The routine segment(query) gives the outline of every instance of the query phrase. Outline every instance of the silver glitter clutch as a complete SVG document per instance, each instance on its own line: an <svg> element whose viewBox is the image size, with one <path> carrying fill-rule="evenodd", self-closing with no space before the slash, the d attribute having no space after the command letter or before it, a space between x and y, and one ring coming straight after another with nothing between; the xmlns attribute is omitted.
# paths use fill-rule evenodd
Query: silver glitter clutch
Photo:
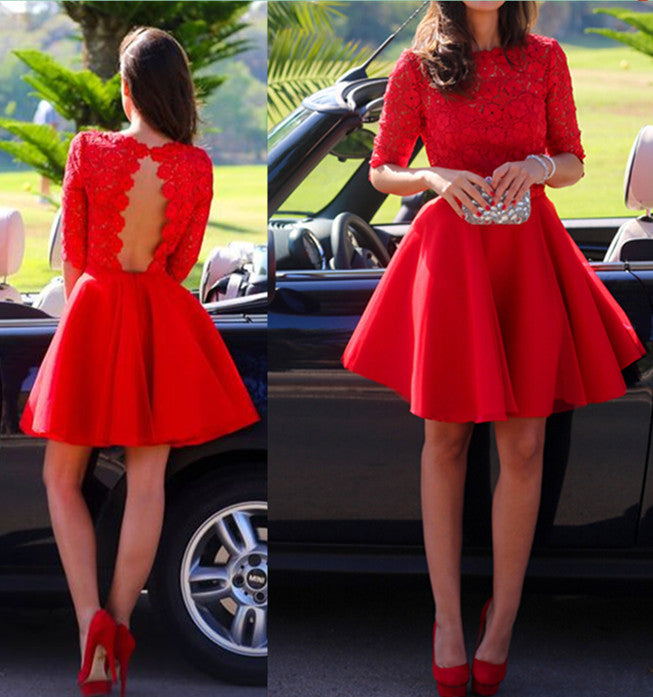
<svg viewBox="0 0 653 697"><path fill-rule="evenodd" d="M491 206L489 210L481 209L475 201L475 210L471 211L462 204L462 209L465 215L465 220L470 223L483 225L494 224L520 224L528 220L531 210L530 189L525 194L515 205L507 206L505 210L501 210L501 206L504 202L506 194L504 193L502 200L492 206L492 197L484 191L480 189L483 199ZM491 177L486 177L487 183L491 182ZM481 215L477 215L480 211Z"/></svg>

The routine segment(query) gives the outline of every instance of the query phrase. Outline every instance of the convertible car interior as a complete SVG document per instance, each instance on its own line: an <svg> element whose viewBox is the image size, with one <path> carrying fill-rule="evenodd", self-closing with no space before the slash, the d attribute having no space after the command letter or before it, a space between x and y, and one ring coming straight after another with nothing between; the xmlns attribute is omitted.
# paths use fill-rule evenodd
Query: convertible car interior
<svg viewBox="0 0 653 697"><path fill-rule="evenodd" d="M391 222L383 224L370 224L360 216L347 210L339 213L335 200L327 204L322 210L299 219L289 211L279 210L270 221L270 236L274 241L276 271L373 269L385 267L408 230L410 223L421 207L437 194L429 191L402 198L399 210ZM576 242L590 261L607 263L612 262L653 261L653 219L650 214L653 201L650 173L653 162L653 126L644 126L637 135L626 166L624 180L624 195L626 206L633 211L647 210L643 216L629 219L602 219L593 237ZM367 159L371 153L371 131L361 129L350 134L329 153L341 162L348 158L364 161L363 174L367 169ZM566 225L573 237L575 227L587 227L587 221L571 221ZM352 178L345 188L361 175L360 170ZM361 133L368 134L368 139L359 137ZM353 147L349 142L356 135Z"/></svg>

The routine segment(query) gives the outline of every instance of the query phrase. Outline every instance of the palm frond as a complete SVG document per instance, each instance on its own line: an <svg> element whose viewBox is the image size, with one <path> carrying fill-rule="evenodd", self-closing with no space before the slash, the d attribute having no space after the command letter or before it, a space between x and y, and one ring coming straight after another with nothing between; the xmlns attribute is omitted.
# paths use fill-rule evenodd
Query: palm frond
<svg viewBox="0 0 653 697"><path fill-rule="evenodd" d="M653 36L649 36L641 32L625 32L604 28L590 28L585 31L592 33L600 34L630 46L640 52L653 57Z"/></svg>
<svg viewBox="0 0 653 697"><path fill-rule="evenodd" d="M653 15L619 8L602 8L593 10L596 13L605 14L616 18L633 27L639 31L619 31L607 28L588 28L585 32L600 34L627 45L649 56L653 56Z"/></svg>
<svg viewBox="0 0 653 697"><path fill-rule="evenodd" d="M345 43L327 35L318 36L292 28L287 28L277 33L271 48L268 64L268 114L273 123L300 104L301 100L312 93L331 84L344 73L362 62L362 57L358 44L354 42Z"/></svg>
<svg viewBox="0 0 653 697"><path fill-rule="evenodd" d="M34 88L38 96L49 101L60 115L67 120L73 120L76 124L91 123L107 128L114 128L122 122L120 95L120 78L118 73L105 82L90 70L73 71L66 68L46 54L33 50L17 50L13 53L33 71L22 78Z"/></svg>
<svg viewBox="0 0 653 697"><path fill-rule="evenodd" d="M57 132L50 125L29 123L0 117L0 127L20 139L22 141L0 141L0 148L10 154L18 161L26 163L43 175L57 182L62 182L69 145L74 134Z"/></svg>
<svg viewBox="0 0 653 697"><path fill-rule="evenodd" d="M285 29L293 28L315 34L326 32L332 33L332 20L343 15L336 8L345 4L336 0L332 1L317 2L313 0L302 2L281 0L268 3L268 45L272 43L277 33Z"/></svg>
<svg viewBox="0 0 653 697"><path fill-rule="evenodd" d="M653 15L648 13L635 12L631 10L616 8L600 8L593 11L597 14L604 14L612 16L646 33L653 34Z"/></svg>

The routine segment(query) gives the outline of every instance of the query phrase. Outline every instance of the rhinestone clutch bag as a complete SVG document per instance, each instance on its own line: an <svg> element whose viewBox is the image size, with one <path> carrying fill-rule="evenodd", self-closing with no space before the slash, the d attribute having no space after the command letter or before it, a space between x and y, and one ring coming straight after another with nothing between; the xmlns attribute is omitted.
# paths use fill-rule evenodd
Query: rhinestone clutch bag
<svg viewBox="0 0 653 697"><path fill-rule="evenodd" d="M471 211L462 204L462 209L465 215L465 220L470 223L483 225L492 224L520 224L529 219L531 208L530 189L525 194L515 205L508 206L503 211L500 206L505 202L505 192L500 202L492 205L492 197L481 189L481 195L490 207L490 210L481 209L475 201L475 210ZM491 182L491 177L486 177L487 183ZM480 211L481 215L477 215Z"/></svg>

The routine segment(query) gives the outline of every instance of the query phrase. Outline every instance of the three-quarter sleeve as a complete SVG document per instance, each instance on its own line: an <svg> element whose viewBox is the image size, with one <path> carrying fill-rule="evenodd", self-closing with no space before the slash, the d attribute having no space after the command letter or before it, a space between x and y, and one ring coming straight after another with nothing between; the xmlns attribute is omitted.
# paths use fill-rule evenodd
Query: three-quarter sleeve
<svg viewBox="0 0 653 697"><path fill-rule="evenodd" d="M64 174L62 189L61 240L61 257L63 261L68 261L77 268L83 271L86 267L87 245L88 200L84 184L82 171L83 139L84 133L80 132L75 135L70 144Z"/></svg>
<svg viewBox="0 0 653 697"><path fill-rule="evenodd" d="M199 256L209 216L213 194L213 167L211 159L206 152L202 150L203 154L193 185L195 192L195 203L185 231L180 237L172 253L168 256L166 264L166 272L181 284L189 274Z"/></svg>
<svg viewBox="0 0 653 697"><path fill-rule="evenodd" d="M552 155L569 152L574 154L583 162L585 153L581 142L573 94L571 77L566 57L561 47L557 41L553 40L550 47L547 77L546 111L547 117L547 154Z"/></svg>
<svg viewBox="0 0 653 697"><path fill-rule="evenodd" d="M422 76L419 64L420 58L408 50L403 50L389 77L384 99L384 104L369 166L374 168L386 163L399 165L403 167L407 166L417 140L423 129L423 116L422 93L420 86Z"/></svg>

